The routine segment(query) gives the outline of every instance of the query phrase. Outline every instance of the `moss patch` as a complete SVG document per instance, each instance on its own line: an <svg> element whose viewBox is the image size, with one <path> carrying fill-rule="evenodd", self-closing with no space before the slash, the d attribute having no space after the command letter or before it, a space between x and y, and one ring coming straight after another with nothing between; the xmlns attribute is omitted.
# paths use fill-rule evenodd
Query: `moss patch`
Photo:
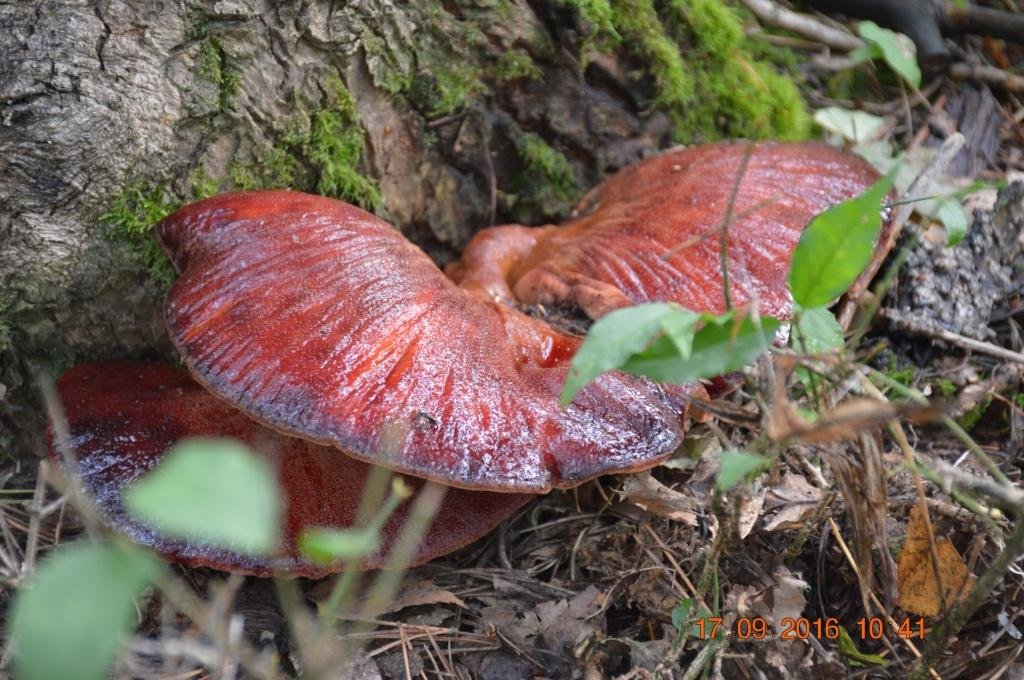
<svg viewBox="0 0 1024 680"><path fill-rule="evenodd" d="M193 17L193 22L188 36L189 40L196 43L196 59L199 78L216 85L216 108L222 111L230 108L232 99L238 92L240 75L237 71L229 66L229 57L220 41L213 32L208 19L198 14Z"/></svg>
<svg viewBox="0 0 1024 680"><path fill-rule="evenodd" d="M504 82L526 78L539 80L543 78L543 72L540 68L527 53L517 50L511 50L502 54L491 68L489 73L496 82Z"/></svg>
<svg viewBox="0 0 1024 680"><path fill-rule="evenodd" d="M986 395L971 409L967 411L957 419L962 428L967 431L972 430L981 420L987 411L992 402L992 396Z"/></svg>
<svg viewBox="0 0 1024 680"><path fill-rule="evenodd" d="M306 127L298 116L286 124L286 132L257 164L233 163L228 172L237 189L288 188L306 190L351 202L371 211L379 210L381 202L380 190L376 182L359 171L365 152L364 132L351 96L339 78L327 82L327 100L324 107L314 113Z"/></svg>
<svg viewBox="0 0 1024 680"><path fill-rule="evenodd" d="M483 29L483 21L492 21L506 9L500 0L495 6L479 8L459 2L448 11L437 2L411 2L406 9L417 28L397 35L390 31L387 22L367 22L360 31L361 42L367 54L367 63L375 83L389 93L402 96L423 115L430 118L442 117L464 108L475 98L488 92L484 78L484 66L496 60Z"/></svg>
<svg viewBox="0 0 1024 680"><path fill-rule="evenodd" d="M953 399L957 393L957 387L952 381L946 378L942 378L934 382L933 385L934 391L943 398L947 400Z"/></svg>
<svg viewBox="0 0 1024 680"><path fill-rule="evenodd" d="M153 228L156 223L178 207L181 203L170 195L164 184L147 184L137 180L127 186L113 198L107 211L99 218L109 229L108 236L130 244L138 255L139 261L153 279L162 284L169 285L175 277L174 267L156 240Z"/></svg>
<svg viewBox="0 0 1024 680"><path fill-rule="evenodd" d="M585 28L595 36L607 36L596 44L604 50L619 43L641 61L654 84L652 106L669 114L673 122L675 140L684 144L727 137L798 139L806 137L810 130L810 117L795 83L766 60L759 58L764 52L745 39L739 12L720 0L561 0L561 4L576 9Z"/></svg>
<svg viewBox="0 0 1024 680"><path fill-rule="evenodd" d="M621 36L616 26L616 16L608 0L558 0L560 5L574 9L579 18L585 37L582 47L584 54L592 47L605 51L609 51L619 45L621 41Z"/></svg>
<svg viewBox="0 0 1024 680"><path fill-rule="evenodd" d="M536 214L555 215L566 213L578 197L581 191L571 165L565 155L554 148L534 133L520 133L515 139L515 148L522 164L521 169L512 180L516 198L512 210L514 219L520 220Z"/></svg>

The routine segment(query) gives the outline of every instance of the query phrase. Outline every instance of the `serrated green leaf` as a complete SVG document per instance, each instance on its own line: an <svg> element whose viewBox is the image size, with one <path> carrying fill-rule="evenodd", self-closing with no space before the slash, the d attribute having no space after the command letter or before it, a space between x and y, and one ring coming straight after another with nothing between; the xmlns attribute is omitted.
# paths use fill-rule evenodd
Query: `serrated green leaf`
<svg viewBox="0 0 1024 680"><path fill-rule="evenodd" d="M819 307L808 309L800 309L796 316L794 327L791 334L791 345L796 351L806 354L814 355L832 351L841 348L844 344L844 337L842 329L835 317L827 308Z"/></svg>
<svg viewBox="0 0 1024 680"><path fill-rule="evenodd" d="M131 628L135 613L134 598L156 577L160 564L148 553L111 544L79 543L56 549L41 566L31 582L16 593L11 616L11 634L16 646L15 667L17 677L26 680L50 680L64 678L98 679L106 677L108 668L116 657L124 636Z"/></svg>
<svg viewBox="0 0 1024 680"><path fill-rule="evenodd" d="M839 107L826 107L816 111L813 117L814 121L825 130L834 133L855 144L862 144L872 141L885 125L885 119L862 111L851 110Z"/></svg>
<svg viewBox="0 0 1024 680"><path fill-rule="evenodd" d="M801 236L792 258L789 280L794 300L804 308L823 307L847 290L872 259L876 239L881 228L881 203L891 188L897 166L861 195L836 205L814 217Z"/></svg>
<svg viewBox="0 0 1024 680"><path fill-rule="evenodd" d="M764 456L743 451L725 451L720 458L720 467L716 479L716 486L721 491L725 491L731 488L744 479L758 473L766 468L769 461Z"/></svg>
<svg viewBox="0 0 1024 680"><path fill-rule="evenodd" d="M197 439L185 439L171 450L157 468L129 487L124 494L125 505L133 515L166 536L203 542L247 554L267 554L277 545L280 522L279 490L272 470L241 443L226 439Z"/></svg>
<svg viewBox="0 0 1024 680"><path fill-rule="evenodd" d="M880 53L882 58L891 69L915 88L919 88L921 84L921 71L917 61L916 48L911 39L902 34L881 27L872 21L862 21L858 26L858 34L871 46L875 47Z"/></svg>
<svg viewBox="0 0 1024 680"><path fill-rule="evenodd" d="M719 375L742 368L748 365L769 346L780 324L776 319L764 318L759 325L748 316L737 322L731 313L717 317L704 315L705 325L694 335L690 355L685 358L681 356L675 343L667 337L658 338L649 348L635 354L621 366L621 370L631 374L644 376L664 382L683 383Z"/></svg>
<svg viewBox="0 0 1024 680"><path fill-rule="evenodd" d="M693 315L675 305L667 303L651 303L638 305L614 311L593 324L586 339L572 360L561 398L562 405L567 406L579 390L599 375L607 371L619 368L629 357L645 348L660 334L664 332L663 322L667 317ZM681 342L683 321L678 321L669 326L678 336L674 342Z"/></svg>

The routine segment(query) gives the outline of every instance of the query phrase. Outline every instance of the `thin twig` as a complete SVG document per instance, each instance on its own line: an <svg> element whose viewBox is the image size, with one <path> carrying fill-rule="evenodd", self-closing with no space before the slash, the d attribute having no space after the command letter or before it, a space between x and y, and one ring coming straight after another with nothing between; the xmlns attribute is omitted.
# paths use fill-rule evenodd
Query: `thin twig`
<svg viewBox="0 0 1024 680"><path fill-rule="evenodd" d="M995 505L1004 510L1024 517L1024 491L1014 486L1005 485L998 482L971 474L940 460L927 461L939 478L933 478L925 472L930 478L944 490L948 490L957 487L985 496Z"/></svg>
<svg viewBox="0 0 1024 680"><path fill-rule="evenodd" d="M965 444L991 475L1000 483L1007 486L1013 485L1009 479L992 459L957 422L947 415L942 415L940 419L947 429ZM872 378L882 383L902 395L922 404L929 403L926 397L919 391L905 386L879 371L872 369L871 374Z"/></svg>
<svg viewBox="0 0 1024 680"><path fill-rule="evenodd" d="M34 572L39 540L39 533L42 515L42 505L45 498L48 474L48 462L44 460L39 462L35 491L29 509L29 524L26 541L25 555L22 567L22 574L27 575Z"/></svg>
<svg viewBox="0 0 1024 680"><path fill-rule="evenodd" d="M1024 77L995 67L982 65L975 65L964 63L955 63L948 68L948 75L955 80L971 80L998 86L1009 92L1018 93L1024 92Z"/></svg>
<svg viewBox="0 0 1024 680"><path fill-rule="evenodd" d="M895 310L883 309L880 314L899 330L939 340L962 348L991 356L1008 361L1024 364L1024 353L1017 352L985 341L978 340L940 328L932 328L909 319L901 318Z"/></svg>
<svg viewBox="0 0 1024 680"><path fill-rule="evenodd" d="M785 29L809 38L840 51L852 51L865 46L864 41L843 28L830 25L810 15L795 12L781 6L770 0L743 0L743 4L756 16L761 23Z"/></svg>

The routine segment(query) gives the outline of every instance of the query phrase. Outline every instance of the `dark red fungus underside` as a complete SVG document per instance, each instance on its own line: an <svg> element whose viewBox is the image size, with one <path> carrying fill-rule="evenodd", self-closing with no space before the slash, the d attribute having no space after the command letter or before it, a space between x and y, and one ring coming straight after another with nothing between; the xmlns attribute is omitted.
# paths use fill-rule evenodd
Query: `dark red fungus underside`
<svg viewBox="0 0 1024 680"><path fill-rule="evenodd" d="M164 365L113 362L78 365L64 374L57 385L70 430L70 442L85 489L113 528L178 563L267 576L274 569L280 573L316 578L339 570L310 563L297 555L296 539L303 528L351 528L371 465L340 454L334 449L283 435L262 426L201 387L186 372ZM182 438L196 436L233 438L243 442L275 468L286 508L282 520L283 555L271 564L269 558L244 555L198 543L169 539L127 515L120 502L124 488L157 465L168 449ZM450 489L415 553L413 562L418 565L479 539L533 497L525 494L502 494ZM401 504L383 529L381 550L365 559L359 569L380 568L406 518L411 500ZM407 477L403 479L414 489L420 489L424 480ZM51 445L50 455L61 464L63 460Z"/></svg>
<svg viewBox="0 0 1024 680"><path fill-rule="evenodd" d="M454 486L499 491L545 492L553 487L570 487L604 473L645 469L668 457L680 441L682 403L652 382L616 373L605 374L582 391L566 410L558 404L568 365L580 341L506 306L456 287L426 255L387 223L346 203L296 192L272 191L224 195L187 206L158 224L157 233L181 274L166 301L165 316L171 335L192 373L207 387L273 428L336 447L365 461Z"/></svg>
<svg viewBox="0 0 1024 680"><path fill-rule="evenodd" d="M739 307L757 297L763 314L787 319L792 308L787 285L790 259L802 232L812 217L833 205L863 193L879 176L865 160L820 143L724 142L666 152L620 171L588 194L578 208L579 217L560 226L535 229L509 225L482 230L467 247L462 262L448 270L453 279L494 299L529 304L573 303L594 319L620 307L649 301L674 302L694 311L718 313L725 311L720 235L727 218L730 196L739 182L728 227L728 266L732 303ZM748 147L752 148L745 172L739 173Z"/></svg>

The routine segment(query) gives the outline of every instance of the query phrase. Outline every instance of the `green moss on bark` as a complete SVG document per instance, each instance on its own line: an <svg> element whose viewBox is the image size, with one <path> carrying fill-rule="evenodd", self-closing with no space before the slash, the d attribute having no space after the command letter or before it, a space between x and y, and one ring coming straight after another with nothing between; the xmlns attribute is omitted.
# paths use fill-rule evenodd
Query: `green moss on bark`
<svg viewBox="0 0 1024 680"><path fill-rule="evenodd" d="M211 29L208 19L198 15L194 19L188 38L196 43L196 59L199 78L213 84L216 88L216 108L221 111L229 109L233 98L237 94L239 86L239 73L229 66L229 57L220 41Z"/></svg>
<svg viewBox="0 0 1024 680"><path fill-rule="evenodd" d="M800 93L792 79L763 57L764 51L745 38L739 12L721 0L560 0L562 5L575 8L585 29L601 50L618 46L631 53L641 61L654 84L651 106L670 114L675 140L683 144L727 137L798 139L806 137L810 130L810 118Z"/></svg>
<svg viewBox="0 0 1024 680"><path fill-rule="evenodd" d="M571 166L565 155L548 144L538 135L531 133L520 133L516 139L516 150L522 165L512 183L517 196L512 207L513 218L518 219L536 214L556 215L567 213L582 191Z"/></svg>
<svg viewBox="0 0 1024 680"><path fill-rule="evenodd" d="M272 148L267 151L259 163L251 164L233 163L229 170L230 178L238 189L290 188L311 191L350 202L372 211L380 210L380 191L376 181L360 172L365 150L364 132L351 96L339 78L327 82L327 100L324 107L313 113L305 126L302 117L296 117L287 124L285 133Z"/></svg>
<svg viewBox="0 0 1024 680"><path fill-rule="evenodd" d="M502 54L490 69L490 76L499 83L526 78L539 80L543 78L543 72L540 68L527 53L517 50L511 50Z"/></svg>
<svg viewBox="0 0 1024 680"><path fill-rule="evenodd" d="M181 203L170 195L165 184L148 184L137 180L127 186L113 198L108 209L99 219L108 227L108 236L130 244L140 263L154 280L164 285L169 285L175 277L173 266L156 240L153 228L156 223L178 207Z"/></svg>
<svg viewBox="0 0 1024 680"><path fill-rule="evenodd" d="M584 55L590 48L595 47L603 51L609 51L618 46L621 41L621 36L616 25L616 16L608 0L559 0L560 5L574 9L580 20L585 36L582 48Z"/></svg>

